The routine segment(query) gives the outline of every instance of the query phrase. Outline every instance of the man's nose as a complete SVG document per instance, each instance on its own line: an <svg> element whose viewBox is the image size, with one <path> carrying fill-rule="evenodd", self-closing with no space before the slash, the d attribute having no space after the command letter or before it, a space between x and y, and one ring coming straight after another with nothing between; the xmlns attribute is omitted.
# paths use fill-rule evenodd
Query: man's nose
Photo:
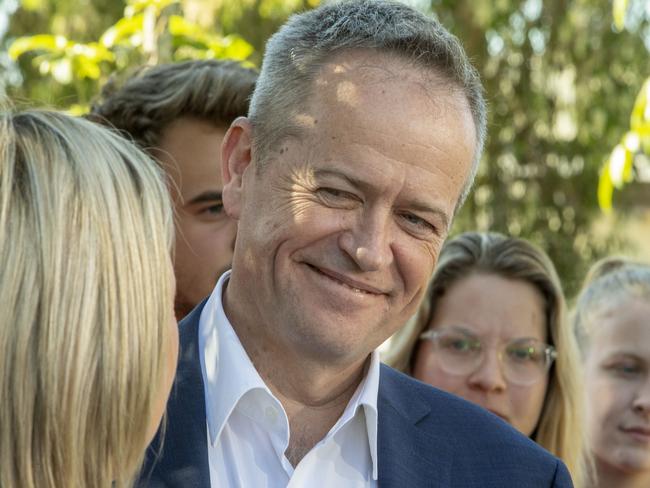
<svg viewBox="0 0 650 488"><path fill-rule="evenodd" d="M506 388L506 381L503 373L502 366L498 353L495 351L486 351L481 361L474 372L469 377L469 382L471 386L487 391L504 391Z"/></svg>
<svg viewBox="0 0 650 488"><path fill-rule="evenodd" d="M392 242L392 223L387 211L364 211L354 223L339 236L339 245L352 259L362 271L377 271L390 265L393 261Z"/></svg>

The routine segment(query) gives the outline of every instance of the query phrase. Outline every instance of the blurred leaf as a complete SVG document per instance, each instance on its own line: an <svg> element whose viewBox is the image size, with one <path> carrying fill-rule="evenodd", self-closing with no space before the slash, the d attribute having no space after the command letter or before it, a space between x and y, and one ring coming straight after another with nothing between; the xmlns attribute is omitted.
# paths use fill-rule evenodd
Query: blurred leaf
<svg viewBox="0 0 650 488"><path fill-rule="evenodd" d="M134 34L142 32L143 28L144 18L144 14L139 14L132 17L121 19L102 34L99 40L99 43L108 48L112 47L115 45L129 45Z"/></svg>
<svg viewBox="0 0 650 488"><path fill-rule="evenodd" d="M114 54L101 44L95 42L86 44L78 43L72 45L68 50L72 55L86 58L90 61L98 63L105 61L114 61Z"/></svg>
<svg viewBox="0 0 650 488"><path fill-rule="evenodd" d="M68 114L73 116L78 117L82 116L88 113L90 108L88 104L72 104L66 111Z"/></svg>
<svg viewBox="0 0 650 488"><path fill-rule="evenodd" d="M73 79L72 63L70 58L64 57L52 63L50 71L54 79L58 82L65 85L71 83Z"/></svg>
<svg viewBox="0 0 650 488"><path fill-rule="evenodd" d="M99 64L88 59L84 57L79 57L74 59L74 73L76 77L82 79L86 78L96 80L100 78L101 74L101 70Z"/></svg>
<svg viewBox="0 0 650 488"><path fill-rule="evenodd" d="M609 166L608 161L601 172L598 184L598 203L601 210L608 215L612 210L612 200L614 187L610 178Z"/></svg>
<svg viewBox="0 0 650 488"><path fill-rule="evenodd" d="M608 160L607 167L610 180L613 186L618 189L622 188L624 183L629 180L632 164L632 153L626 149L623 145L619 144L614 148Z"/></svg>
<svg viewBox="0 0 650 488"><path fill-rule="evenodd" d="M138 14L143 12L149 8L154 8L156 15L160 15L164 9L171 5L180 3L180 0L129 0L127 8L132 15Z"/></svg>
<svg viewBox="0 0 650 488"><path fill-rule="evenodd" d="M27 11L36 11L41 10L44 8L45 2L44 0L21 0L20 3L21 8L22 8Z"/></svg>
<svg viewBox="0 0 650 488"><path fill-rule="evenodd" d="M208 44L210 51L214 52L216 58L227 58L237 60L243 60L249 57L253 51L253 47L247 42L240 37L235 35L231 35L224 38L213 37Z"/></svg>
<svg viewBox="0 0 650 488"><path fill-rule="evenodd" d="M613 0L613 4L612 11L614 24L618 31L622 31L625 26L625 19L627 11L628 5L628 0Z"/></svg>
<svg viewBox="0 0 650 488"><path fill-rule="evenodd" d="M302 0L261 0L259 7L259 13L262 18L267 18L271 19L276 18L282 18L286 17L298 9L302 7Z"/></svg>
<svg viewBox="0 0 650 488"><path fill-rule="evenodd" d="M45 34L30 36L20 37L11 43L8 51L11 59L15 60L24 54L31 51L40 51L61 52L67 46L68 42L66 38L62 36L57 36Z"/></svg>
<svg viewBox="0 0 650 488"><path fill-rule="evenodd" d="M644 83L639 93L636 98L632 111L630 119L630 126L632 130L638 132L641 137L650 136L650 77Z"/></svg>
<svg viewBox="0 0 650 488"><path fill-rule="evenodd" d="M224 37L207 32L200 26L190 22L178 15L171 15L169 18L169 24L168 29L174 38L174 44L179 47L185 48L190 43L193 54L201 59L212 58L217 58L221 59L226 58L237 60L245 60L251 55L254 50L251 45L238 35L231 35ZM180 52L176 59L187 59L191 58L189 49L184 49Z"/></svg>
<svg viewBox="0 0 650 488"><path fill-rule="evenodd" d="M204 42L208 36L205 30L200 26L190 22L181 16L177 15L172 15L169 17L168 30L174 36L180 36Z"/></svg>

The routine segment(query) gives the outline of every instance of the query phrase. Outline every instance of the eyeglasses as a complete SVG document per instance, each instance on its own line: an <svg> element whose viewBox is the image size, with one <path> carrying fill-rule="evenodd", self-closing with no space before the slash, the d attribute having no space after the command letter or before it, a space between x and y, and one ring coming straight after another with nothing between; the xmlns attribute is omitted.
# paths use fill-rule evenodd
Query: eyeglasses
<svg viewBox="0 0 650 488"><path fill-rule="evenodd" d="M524 386L534 384L546 375L557 355L555 347L534 339L524 338L511 341L500 346L498 353L504 376L510 383ZM462 331L452 329L426 330L419 338L432 341L437 358L442 369L450 375L468 375L474 372L483 364L486 348L479 338Z"/></svg>

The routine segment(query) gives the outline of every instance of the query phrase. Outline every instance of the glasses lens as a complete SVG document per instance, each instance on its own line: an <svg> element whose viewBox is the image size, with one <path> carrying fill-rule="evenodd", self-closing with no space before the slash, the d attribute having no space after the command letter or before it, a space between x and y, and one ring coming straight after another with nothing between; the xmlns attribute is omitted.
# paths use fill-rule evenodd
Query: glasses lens
<svg viewBox="0 0 650 488"><path fill-rule="evenodd" d="M530 340L512 342L506 346L503 357L505 373L507 377L511 382L521 384L531 384L537 382L547 373L549 364L547 351L548 345L539 341Z"/></svg>
<svg viewBox="0 0 650 488"><path fill-rule="evenodd" d="M436 350L441 367L450 374L455 374L462 375L470 373L477 365L480 361L481 349L481 344L477 339L461 332L447 331L441 331L436 337Z"/></svg>

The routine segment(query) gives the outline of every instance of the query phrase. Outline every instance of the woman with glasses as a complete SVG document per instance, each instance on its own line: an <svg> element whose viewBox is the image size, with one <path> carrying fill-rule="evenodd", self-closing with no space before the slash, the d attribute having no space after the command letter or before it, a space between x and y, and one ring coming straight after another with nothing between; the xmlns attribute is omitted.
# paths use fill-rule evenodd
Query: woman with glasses
<svg viewBox="0 0 650 488"><path fill-rule="evenodd" d="M585 366L585 386L587 397L587 422L588 446L593 455L596 470L590 486L597 488L616 488L650 487L650 265L631 262L621 258L608 258L595 265L586 280L577 302L574 319Z"/></svg>
<svg viewBox="0 0 650 488"><path fill-rule="evenodd" d="M442 249L434 276L418 313L391 339L391 347L385 358L387 363L427 383L460 396L489 410L563 460L571 472L575 485L583 485L583 432L580 419L582 413L576 342L566 320L565 301L556 269L545 253L527 241L494 233L468 232L450 240Z"/></svg>

